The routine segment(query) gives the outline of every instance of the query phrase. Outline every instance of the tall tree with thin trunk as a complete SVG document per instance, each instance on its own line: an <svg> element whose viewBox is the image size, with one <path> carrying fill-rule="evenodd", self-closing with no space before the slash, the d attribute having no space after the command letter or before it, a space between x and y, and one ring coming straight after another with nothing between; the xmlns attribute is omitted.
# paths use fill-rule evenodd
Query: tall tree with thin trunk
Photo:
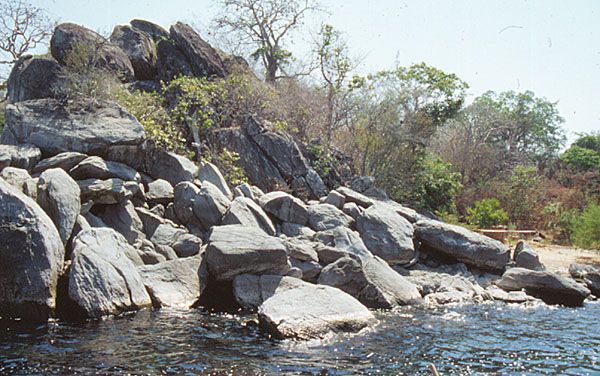
<svg viewBox="0 0 600 376"><path fill-rule="evenodd" d="M222 31L228 33L234 33L238 38L238 42L252 48L251 57L261 62L265 69L266 81L272 83L276 81L292 58L291 52L284 47L285 41L294 30L301 26L304 18L308 13L319 9L315 0L218 0L218 4L222 7L222 11L215 21L217 27Z"/></svg>

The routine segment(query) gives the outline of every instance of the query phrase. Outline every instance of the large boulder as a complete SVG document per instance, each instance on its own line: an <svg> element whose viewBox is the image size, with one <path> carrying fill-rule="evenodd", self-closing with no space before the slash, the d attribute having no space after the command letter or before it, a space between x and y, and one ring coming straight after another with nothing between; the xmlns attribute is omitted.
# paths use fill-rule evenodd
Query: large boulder
<svg viewBox="0 0 600 376"><path fill-rule="evenodd" d="M159 204L168 205L168 203L172 202L174 198L174 190L172 185L167 181L162 179L158 179L148 184L148 190L145 195L146 199L150 205L154 205Z"/></svg>
<svg viewBox="0 0 600 376"><path fill-rule="evenodd" d="M30 171L37 164L41 157L41 153L39 149L33 145L26 144L24 145L0 145L0 170L8 166L24 169Z"/></svg>
<svg viewBox="0 0 600 376"><path fill-rule="evenodd" d="M184 229L176 227L168 223L164 223L157 226L150 239L154 244L158 245L171 247L176 252L179 257L189 257L200 253L202 245L202 240L199 238L189 233Z"/></svg>
<svg viewBox="0 0 600 376"><path fill-rule="evenodd" d="M114 28L110 37L110 41L121 48L127 55L134 70L136 80L153 80L157 74L157 55L155 43L151 36L130 26L124 25L119 25Z"/></svg>
<svg viewBox="0 0 600 376"><path fill-rule="evenodd" d="M339 187L336 191L341 194L345 197L345 202L354 203L363 208L367 208L374 204L373 200L349 188L345 187Z"/></svg>
<svg viewBox="0 0 600 376"><path fill-rule="evenodd" d="M65 251L59 234L51 219L34 201L0 179L0 264L2 268L0 275L0 316L17 316L32 320L45 321L53 312L55 308L58 281L63 265Z"/></svg>
<svg viewBox="0 0 600 376"><path fill-rule="evenodd" d="M354 223L353 219L345 214L334 206L329 204L320 204L318 205L312 205L308 207L308 222L311 228L317 231L324 231L331 230L337 227L349 227Z"/></svg>
<svg viewBox="0 0 600 376"><path fill-rule="evenodd" d="M193 209L194 213L204 228L209 229L213 226L220 224L223 217L227 212L231 204L230 200L216 186L207 181L203 182L202 187L194 199L193 204Z"/></svg>
<svg viewBox="0 0 600 376"><path fill-rule="evenodd" d="M589 289L596 297L600 297L600 270L592 265L574 264L569 265L569 272L572 277L581 282L585 284Z"/></svg>
<svg viewBox="0 0 600 376"><path fill-rule="evenodd" d="M127 201L120 204L112 205L106 205L102 210L97 213L98 217L108 226L122 235L127 241L131 245L139 247L145 238L143 223L131 201Z"/></svg>
<svg viewBox="0 0 600 376"><path fill-rule="evenodd" d="M279 238L273 237L256 228L238 225L229 225L214 227L210 235L206 252L207 264L210 275L220 281L232 281L237 275L246 274L252 274L261 275L265 274L278 275L285 275L290 269L285 246Z"/></svg>
<svg viewBox="0 0 600 376"><path fill-rule="evenodd" d="M164 81L169 81L180 76L192 76L193 74L192 68L189 60L182 50L170 39L162 39L157 42L157 55L158 59L157 64L158 74L158 78Z"/></svg>
<svg viewBox="0 0 600 376"><path fill-rule="evenodd" d="M100 179L106 179L117 178L126 181L132 181L141 182L141 176L137 171L126 165L118 162L106 161L101 158L96 156L86 158L69 171L69 173L75 180L83 180L91 178Z"/></svg>
<svg viewBox="0 0 600 376"><path fill-rule="evenodd" d="M536 271L523 268L513 268L506 271L500 280L496 281L496 285L506 291L516 291L524 289L527 294L541 299L548 304L557 304L576 307L582 305L584 300L591 294L590 290L574 281L573 279L563 277L557 274L546 271Z"/></svg>
<svg viewBox="0 0 600 376"><path fill-rule="evenodd" d="M81 153L75 152L63 152L52 157L44 159L38 162L35 166L32 171L34 173L40 173L48 169L55 168L60 168L68 172L82 161L87 158L87 155Z"/></svg>
<svg viewBox="0 0 600 376"><path fill-rule="evenodd" d="M351 295L370 308L392 308L399 305L418 304L421 300L421 296L416 286L395 271L382 259L378 257L374 257L360 261L349 257L344 257L325 267L319 276L318 283L335 287Z"/></svg>
<svg viewBox="0 0 600 376"><path fill-rule="evenodd" d="M357 229L368 249L375 255L379 256L391 264L406 264L415 258L415 252L413 242L413 225L394 211L382 205L373 205L366 210L358 217L357 224Z"/></svg>
<svg viewBox="0 0 600 376"><path fill-rule="evenodd" d="M296 278L284 276L266 275L261 276L248 274L243 274L236 277L233 281L233 291L236 301L244 308L248 310L256 310L264 301L268 299L276 293L302 286L306 283L301 280Z"/></svg>
<svg viewBox="0 0 600 376"><path fill-rule="evenodd" d="M439 221L431 220L420 220L414 225L416 239L420 241L426 248L442 254L469 265L485 270L500 272L504 271L510 260L510 251L508 247L498 241L468 230L462 227L448 224Z"/></svg>
<svg viewBox="0 0 600 376"><path fill-rule="evenodd" d="M39 99L52 97L55 86L59 81L61 68L57 61L50 57L34 57L30 55L26 55L18 60L13 67L8 80L7 87L7 94L9 103L19 102L34 99Z"/></svg>
<svg viewBox="0 0 600 376"><path fill-rule="evenodd" d="M181 182L175 186L174 191L173 211L177 222L181 224L186 225L197 221L193 210L195 198L200 193L200 188L190 182Z"/></svg>
<svg viewBox="0 0 600 376"><path fill-rule="evenodd" d="M112 229L106 228L94 228L82 232L75 238L73 244L72 263L69 275L68 295L81 308L87 317L100 317L105 315L116 314L151 306L152 302L144 286L143 281L133 262L127 256L127 252L135 252L123 237Z"/></svg>
<svg viewBox="0 0 600 376"><path fill-rule="evenodd" d="M355 256L360 259L367 259L372 257L373 255L367 248L358 233L346 227L340 226L332 229L316 233L316 238L326 246L334 247L347 253Z"/></svg>
<svg viewBox="0 0 600 376"><path fill-rule="evenodd" d="M274 226L269 218L259 205L250 199L243 197L239 197L232 201L230 208L223 218L222 223L226 225L235 225L237 224L245 226L257 228L269 235L275 235L276 231Z"/></svg>
<svg viewBox="0 0 600 376"><path fill-rule="evenodd" d="M183 156L170 152L154 148L150 148L146 153L145 162L146 170L145 172L154 179L163 179L169 182L172 186L176 186L178 183L186 181L193 181L198 175L199 168L194 162Z"/></svg>
<svg viewBox="0 0 600 376"><path fill-rule="evenodd" d="M37 186L37 200L40 205L52 219L58 230L62 241L65 246L70 238L81 209L80 194L80 189L77 183L62 169L56 168L44 171L39 178Z"/></svg>
<svg viewBox="0 0 600 376"><path fill-rule="evenodd" d="M308 210L306 205L299 199L287 193L279 191L275 191L266 194L261 197L259 201L261 206L267 213L271 214L281 221L284 222L295 223L303 225L308 221Z"/></svg>
<svg viewBox="0 0 600 376"><path fill-rule="evenodd" d="M84 110L72 112L53 99L38 99L6 105L6 124L0 142L6 144L19 144L28 143L37 146L45 156L50 156L67 151L72 151L101 156L105 155L111 147L121 145L140 145L145 139L144 129L135 117L116 104L104 103L94 110Z"/></svg>
<svg viewBox="0 0 600 376"><path fill-rule="evenodd" d="M147 34L156 42L160 41L160 40L169 38L169 34L167 30L160 26L154 23L150 22L146 20L136 19L130 20L130 25L134 28Z"/></svg>
<svg viewBox="0 0 600 376"><path fill-rule="evenodd" d="M541 262L538 254L535 249L534 249L524 241L520 241L516 246L514 253L514 260L517 267L520 267L533 270L541 271L545 270L545 266Z"/></svg>
<svg viewBox="0 0 600 376"><path fill-rule="evenodd" d="M6 167L0 171L0 178L4 180L7 183L16 188L20 191L32 197L27 191L28 183L32 181L30 174L26 170L18 168L12 167Z"/></svg>
<svg viewBox="0 0 600 376"><path fill-rule="evenodd" d="M100 67L108 70L116 74L122 82L128 82L134 79L134 70L130 61L126 53L120 48L107 40L95 32L84 27L70 23L64 23L56 26L50 42L50 50L53 57L61 64L65 64L68 56L75 47L79 45L91 46L95 52L96 64Z"/></svg>
<svg viewBox="0 0 600 376"><path fill-rule="evenodd" d="M316 285L306 283L301 286L276 293L262 304L258 310L260 326L266 331L278 338L312 339L321 338L334 332L357 332L375 321L374 317L365 306L348 294L330 286Z"/></svg>
<svg viewBox="0 0 600 376"><path fill-rule="evenodd" d="M200 256L186 258L162 262L154 265L146 265L138 268L144 284L150 295L153 301L155 306L161 307L180 308L184 309L191 308L198 300L206 284L206 274L202 267L202 257Z"/></svg>
<svg viewBox="0 0 600 376"><path fill-rule="evenodd" d="M217 51L205 41L194 31L192 27L183 23L179 22L170 27L170 36L189 59L194 76L206 77L210 76L225 77L226 73L223 63Z"/></svg>

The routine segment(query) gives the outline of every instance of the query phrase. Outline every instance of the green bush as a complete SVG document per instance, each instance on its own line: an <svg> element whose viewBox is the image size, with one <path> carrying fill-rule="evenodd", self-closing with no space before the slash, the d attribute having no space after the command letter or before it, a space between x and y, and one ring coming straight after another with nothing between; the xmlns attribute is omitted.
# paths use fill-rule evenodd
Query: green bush
<svg viewBox="0 0 600 376"><path fill-rule="evenodd" d="M588 249L600 249L600 205L594 202L590 202L582 213L579 219L575 221L573 226L572 241L575 246Z"/></svg>
<svg viewBox="0 0 600 376"><path fill-rule="evenodd" d="M575 145L573 145L563 153L559 158L566 163L570 167L574 169L579 171L600 170L600 154L592 149L582 147Z"/></svg>
<svg viewBox="0 0 600 376"><path fill-rule="evenodd" d="M148 139L152 140L156 146L182 154L187 154L185 138L173 123L170 116L162 105L162 99L157 93L148 93L140 91L131 92L124 90L119 90L115 96L117 102L137 118L144 128Z"/></svg>
<svg viewBox="0 0 600 376"><path fill-rule="evenodd" d="M567 209L562 202L554 202L545 206L542 212L542 214L545 219L544 228L552 232L554 240L563 243L567 243L571 241L573 226L581 215L581 211L575 208L571 209Z"/></svg>
<svg viewBox="0 0 600 376"><path fill-rule="evenodd" d="M475 202L474 207L467 209L467 220L469 224L477 226L481 228L488 228L508 223L509 218L508 215L500 206L499 200L494 198L488 198Z"/></svg>
<svg viewBox="0 0 600 376"><path fill-rule="evenodd" d="M214 163L224 175L224 177L228 184L232 186L236 186L241 184L248 183L248 179L243 169L236 164L240 160L240 156L237 152L231 151L226 148L219 153L215 155L208 154L203 157L203 161Z"/></svg>

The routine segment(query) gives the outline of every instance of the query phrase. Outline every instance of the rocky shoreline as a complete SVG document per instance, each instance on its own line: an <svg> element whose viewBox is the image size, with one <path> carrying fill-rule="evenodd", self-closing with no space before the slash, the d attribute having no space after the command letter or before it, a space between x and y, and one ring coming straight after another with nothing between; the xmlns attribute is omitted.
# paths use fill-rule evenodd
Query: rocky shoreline
<svg viewBox="0 0 600 376"><path fill-rule="evenodd" d="M515 303L535 301L578 307L600 290L600 272L593 267L572 265L571 279L545 270L535 250L521 242L514 251L496 240L424 215L386 198L370 177L360 177L348 184L329 191L290 135L272 128L269 124L250 115L238 129L223 129L218 141L238 147L244 168L252 183L230 187L214 164L192 160L155 147L148 141L142 126L132 115L114 103L104 103L97 108L72 112L48 93L38 91L40 76L23 74L39 57L17 63L8 88L11 102L6 109L7 122L0 140L0 283L0 317L18 317L35 322L57 317L66 320L96 318L149 308L213 309L257 312L261 328L274 337L305 339L322 337L331 332L361 330L376 321L370 309L388 309L408 305L433 305L494 300ZM133 32L138 40L152 39L151 28L177 53L161 55L167 44L158 43L158 60L143 59L119 43L105 45L107 65L122 72L125 81L154 78L182 68L184 73L202 76L227 74L227 63L187 25L175 24L170 33L141 21L115 31L115 40ZM58 25L51 49L55 64L61 64L65 46L78 38L97 38L73 24ZM286 181L295 191L307 192L308 201L284 191L272 190L272 179Z"/></svg>

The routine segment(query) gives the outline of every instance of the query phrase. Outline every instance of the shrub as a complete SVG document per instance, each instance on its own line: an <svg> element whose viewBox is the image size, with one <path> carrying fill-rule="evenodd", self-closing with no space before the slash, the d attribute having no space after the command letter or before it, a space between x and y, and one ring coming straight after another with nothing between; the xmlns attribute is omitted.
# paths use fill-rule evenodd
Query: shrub
<svg viewBox="0 0 600 376"><path fill-rule="evenodd" d="M117 102L137 118L144 128L148 139L152 140L156 146L182 154L186 154L186 140L172 122L169 115L162 105L162 99L157 93L148 93L140 91L131 92L124 90L120 90L115 95Z"/></svg>
<svg viewBox="0 0 600 376"><path fill-rule="evenodd" d="M592 201L591 201L582 213L579 219L575 221L573 227L572 240L574 245L581 248L594 249L600 249L600 205Z"/></svg>
<svg viewBox="0 0 600 376"><path fill-rule="evenodd" d="M467 219L468 223L482 228L487 228L504 224L509 220L508 214L500 206L499 200L495 198L488 198L475 202L474 207L467 209Z"/></svg>
<svg viewBox="0 0 600 376"><path fill-rule="evenodd" d="M100 67L99 62L100 57L98 51L99 46L95 46L83 44L75 44L65 58L65 63L60 72L60 79L53 89L57 97L63 100L69 105L81 107L94 107L103 101L112 100L116 92L120 87L119 82L115 74Z"/></svg>
<svg viewBox="0 0 600 376"><path fill-rule="evenodd" d="M2 100L0 102L0 135L3 131L3 130L5 123L5 113L6 101Z"/></svg>
<svg viewBox="0 0 600 376"><path fill-rule="evenodd" d="M571 242L571 239L574 225L581 215L581 211L575 208L567 209L563 202L552 202L544 207L542 214L545 220L545 229L552 232L554 240L563 243Z"/></svg>
<svg viewBox="0 0 600 376"><path fill-rule="evenodd" d="M577 171L600 170L600 154L597 152L591 149L573 145L563 153L560 157L567 165Z"/></svg>
<svg viewBox="0 0 600 376"><path fill-rule="evenodd" d="M231 151L225 148L219 153L215 155L208 154L203 157L204 160L215 164L223 174L225 179L229 185L236 186L241 184L248 183L248 179L243 169L236 164L240 160L240 156L237 152Z"/></svg>

